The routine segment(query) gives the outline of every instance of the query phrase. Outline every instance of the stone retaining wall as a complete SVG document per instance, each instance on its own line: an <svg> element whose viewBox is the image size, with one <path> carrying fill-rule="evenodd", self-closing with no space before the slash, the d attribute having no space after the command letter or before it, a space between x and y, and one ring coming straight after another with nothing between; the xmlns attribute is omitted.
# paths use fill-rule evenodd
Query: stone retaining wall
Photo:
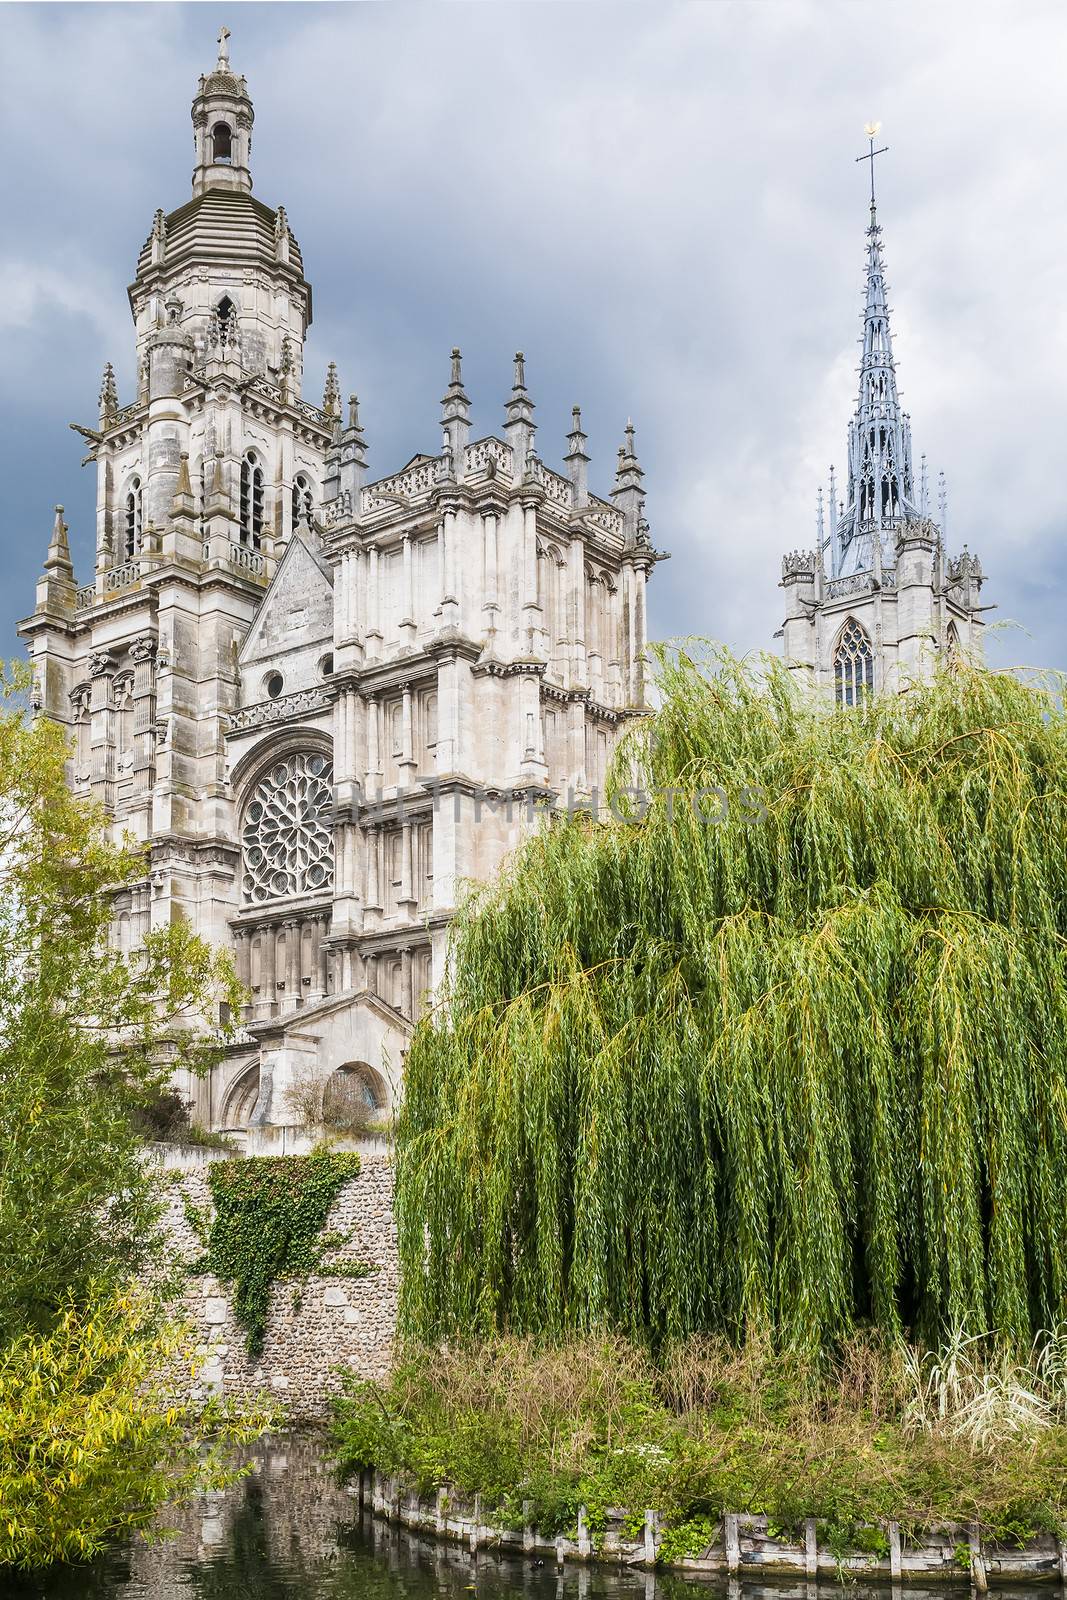
<svg viewBox="0 0 1067 1600"><path fill-rule="evenodd" d="M1046 1535L1021 1550L1004 1548L981 1540L978 1528L946 1524L926 1531L923 1544L905 1544L898 1523L888 1522L883 1531L888 1550L884 1557L857 1551L840 1555L818 1545L816 1519L805 1522L803 1543L790 1543L770 1536L765 1515L724 1514L708 1548L670 1564L684 1573L759 1579L832 1576L835 1580L916 1583L933 1579L970 1581L979 1592L996 1585L1045 1580L1067 1585L1067 1545ZM609 1511L604 1532L593 1539L584 1507L579 1509L577 1538L545 1537L528 1521L522 1529L499 1528L483 1519L479 1496L469 1501L442 1487L430 1501L404 1489L399 1480L368 1470L349 1491L377 1515L396 1525L461 1543L474 1555L485 1549L513 1550L529 1556L553 1558L557 1565L595 1560L651 1569L659 1561L662 1538L658 1512L646 1509L640 1537L635 1540L626 1529L634 1524L628 1512Z"/></svg>
<svg viewBox="0 0 1067 1600"><path fill-rule="evenodd" d="M215 1277L190 1275L185 1298L187 1313L200 1334L199 1351L202 1363L190 1392L195 1401L214 1393L245 1401L264 1391L285 1407L291 1421L321 1421L327 1413L329 1397L339 1389L338 1365L348 1367L364 1377L385 1377L396 1323L398 1272L395 1223L393 1217L393 1168L388 1156L361 1154L361 1174L346 1184L329 1213L325 1228L350 1234L349 1240L332 1253L338 1262L357 1261L375 1269L360 1280L319 1273L302 1282L278 1282L273 1287L262 1355L252 1361L246 1354L245 1332L235 1322L227 1290ZM186 1204L211 1215L211 1196L204 1167L171 1172L167 1222L179 1261L190 1264L204 1253L186 1211Z"/></svg>

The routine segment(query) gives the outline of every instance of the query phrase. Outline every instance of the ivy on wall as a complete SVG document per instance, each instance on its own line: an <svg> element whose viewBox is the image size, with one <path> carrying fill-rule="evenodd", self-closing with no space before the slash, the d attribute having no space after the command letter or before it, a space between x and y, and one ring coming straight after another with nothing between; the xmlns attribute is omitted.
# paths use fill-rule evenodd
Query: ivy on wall
<svg viewBox="0 0 1067 1600"><path fill-rule="evenodd" d="M321 1233L331 1207L346 1183L360 1174L359 1155L326 1149L304 1156L238 1158L214 1163L208 1168L208 1181L214 1205L214 1219L196 1219L206 1253L197 1268L234 1284L233 1307L236 1319L245 1332L248 1354L255 1358L262 1350L272 1284L281 1279L302 1279L319 1270L332 1276L363 1277L374 1269L359 1262L327 1263L327 1253L347 1241L347 1233Z"/></svg>

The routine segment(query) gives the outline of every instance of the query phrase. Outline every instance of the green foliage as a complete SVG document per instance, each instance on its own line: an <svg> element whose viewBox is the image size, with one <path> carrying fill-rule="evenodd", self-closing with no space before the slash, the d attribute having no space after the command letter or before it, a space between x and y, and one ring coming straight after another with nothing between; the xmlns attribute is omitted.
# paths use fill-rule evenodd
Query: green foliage
<svg viewBox="0 0 1067 1600"><path fill-rule="evenodd" d="M179 1065L201 1070L225 1034L204 1031L226 1001L234 1005L240 996L230 962L179 923L152 933L137 954L126 957L108 944L113 890L147 875L143 850L114 844L101 810L74 799L65 785L66 743L61 729L43 718L29 724L22 709L23 675L0 679L0 1236L4 1241L4 1269L0 1277L0 1346L30 1330L46 1334L60 1306L83 1301L90 1284L122 1286L132 1274L158 1264L158 1174L143 1159L138 1123L159 1100L167 1080Z"/></svg>
<svg viewBox="0 0 1067 1600"><path fill-rule="evenodd" d="M612 1327L656 1344L704 1329L736 1340L771 1331L782 1347L828 1349L863 1322L937 1346L951 1329L989 1330L1014 1349L1067 1316L1067 721L1052 694L957 661L926 686L835 713L805 698L779 664L758 674L722 655L707 673L686 655L660 657L661 710L625 741L610 782L616 798L632 781L655 793L643 819L562 819L528 842L500 882L477 893L456 923L450 999L415 1031L396 1141L403 1330L427 1341L506 1329L550 1334ZM717 826L697 815L701 789L722 788L731 804Z"/></svg>
<svg viewBox="0 0 1067 1600"><path fill-rule="evenodd" d="M217 1405L199 1414L173 1398L159 1378L160 1370L187 1364L189 1343L177 1329L158 1325L153 1307L132 1294L90 1296L84 1308L62 1307L47 1335L27 1333L8 1343L0 1357L0 1567L40 1568L58 1561L83 1562L125 1533L149 1529L161 1508L232 1480L237 1474L226 1464L233 1445L259 1435L270 1420L266 1413L236 1417Z"/></svg>
<svg viewBox="0 0 1067 1600"><path fill-rule="evenodd" d="M248 1353L253 1357L261 1352L272 1285L279 1279L301 1278L321 1269L334 1276L364 1276L369 1269L358 1263L324 1264L324 1254L343 1240L342 1234L319 1238L331 1206L345 1184L360 1173L359 1155L321 1148L306 1156L244 1158L213 1163L207 1171L214 1207L203 1268L234 1284L234 1314L246 1333Z"/></svg>
<svg viewBox="0 0 1067 1600"><path fill-rule="evenodd" d="M0 678L0 1237L5 1245L0 1298L0 1564L36 1565L88 1556L111 1536L145 1524L162 1501L202 1481L196 1455L210 1444L211 1413L204 1428L168 1401L152 1378L157 1362L182 1354L164 1313L169 1274L160 1228L161 1174L144 1156L144 1130L173 1100L166 1087L176 1067L202 1071L227 1036L215 1019L241 1000L231 963L179 922L153 932L135 953L125 956L109 943L114 892L148 874L143 849L114 841L102 810L74 799L64 782L68 749L61 728L24 715L25 673ZM208 1482L219 1460L213 1445L202 1464ZM214 1439L220 1449L235 1437L228 1423ZM129 1286L135 1277L154 1286L133 1296Z"/></svg>
<svg viewBox="0 0 1067 1600"><path fill-rule="evenodd" d="M637 1537L645 1506L658 1509L663 1520L662 1559L675 1560L706 1548L724 1511L766 1515L775 1537L797 1540L806 1517L818 1519L820 1544L842 1555L857 1550L883 1556L889 1547L883 1524L893 1518L918 1535L931 1524L980 1522L990 1538L1024 1542L1040 1531L1061 1535L1067 1518L1067 1390L1059 1389L1055 1423L1037 1433L982 1443L962 1439L950 1416L917 1430L912 1417L912 1369L900 1347L855 1338L835 1358L783 1357L768 1343L753 1341L739 1352L722 1340L693 1339L652 1359L646 1348L616 1338L569 1338L547 1349L528 1339L497 1338L447 1349L412 1346L402 1350L386 1386L349 1379L334 1409L332 1437L339 1464L347 1474L369 1465L402 1478L426 1496L444 1484L466 1498L480 1493L488 1520L518 1527L524 1500L533 1501L533 1521L547 1535L576 1532L578 1506L587 1506L594 1535L603 1528L606 1509L619 1506L631 1512L630 1537Z"/></svg>

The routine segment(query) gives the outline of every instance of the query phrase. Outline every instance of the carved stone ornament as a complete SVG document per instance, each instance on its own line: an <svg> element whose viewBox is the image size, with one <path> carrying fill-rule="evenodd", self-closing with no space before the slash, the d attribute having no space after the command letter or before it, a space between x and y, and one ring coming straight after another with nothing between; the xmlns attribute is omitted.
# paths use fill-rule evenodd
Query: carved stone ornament
<svg viewBox="0 0 1067 1600"><path fill-rule="evenodd" d="M157 642L154 636L146 635L134 640L129 647L129 654L134 661L139 662L150 660L157 652Z"/></svg>
<svg viewBox="0 0 1067 1600"><path fill-rule="evenodd" d="M111 654L104 652L92 652L89 657L89 673L91 678L98 678L114 671L117 665Z"/></svg>
<svg viewBox="0 0 1067 1600"><path fill-rule="evenodd" d="M330 888L333 880L332 765L328 756L315 751L296 753L274 764L259 781L245 815L242 837L243 891L245 902L255 904Z"/></svg>

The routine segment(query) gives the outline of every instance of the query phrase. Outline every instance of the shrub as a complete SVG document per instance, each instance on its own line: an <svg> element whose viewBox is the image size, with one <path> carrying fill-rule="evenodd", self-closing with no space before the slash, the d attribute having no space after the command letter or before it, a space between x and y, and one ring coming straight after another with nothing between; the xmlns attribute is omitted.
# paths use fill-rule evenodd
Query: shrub
<svg viewBox="0 0 1067 1600"><path fill-rule="evenodd" d="M1037 1425L979 1437L958 1426L969 1396L915 1419L916 1373L929 1392L929 1369L939 1361L875 1337L854 1337L833 1356L781 1358L769 1342L757 1339L739 1349L722 1340L695 1338L652 1358L645 1348L616 1337L569 1337L553 1348L525 1338L500 1336L447 1349L407 1346L385 1386L349 1378L335 1407L331 1438L343 1471L374 1465L430 1494L441 1485L482 1499L486 1516L506 1525L518 1525L524 1500L532 1501L534 1521L545 1534L575 1531L578 1506L586 1505L595 1535L611 1505L626 1508L639 1525L645 1507L656 1507L665 1519L665 1556L673 1558L706 1546L722 1512L764 1513L783 1537L797 1536L806 1517L816 1517L825 1546L884 1551L886 1518L918 1529L941 1521L980 1522L993 1537L1018 1542L1038 1532L1061 1533L1067 1518L1067 1394L1061 1378L1042 1377L1045 1346L1016 1371L1018 1384L1040 1395L1051 1420ZM1001 1356L990 1342L970 1350L975 1379L1000 1370Z"/></svg>
<svg viewBox="0 0 1067 1600"><path fill-rule="evenodd" d="M0 1355L0 1566L34 1567L87 1560L119 1536L135 1530L148 1531L162 1507L232 1480L238 1473L227 1464L233 1445L259 1435L271 1419L261 1411L238 1418L217 1405L196 1416L189 1405L177 1402L160 1377L162 1369L188 1363L190 1346L180 1329L160 1322L144 1299L129 1291L92 1296L83 1310L68 1304L46 1336L28 1333L12 1341Z"/></svg>

